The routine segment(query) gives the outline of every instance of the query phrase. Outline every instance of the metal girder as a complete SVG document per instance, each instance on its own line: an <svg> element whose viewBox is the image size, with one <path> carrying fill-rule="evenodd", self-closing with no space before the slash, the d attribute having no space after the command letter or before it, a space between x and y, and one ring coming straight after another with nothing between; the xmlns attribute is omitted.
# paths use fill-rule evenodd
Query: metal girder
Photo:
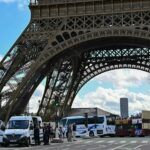
<svg viewBox="0 0 150 150"><path fill-rule="evenodd" d="M0 63L0 117L6 118L6 121L12 114L19 114L23 112L33 93L36 88L45 77L46 81L45 89L38 112L41 115L46 118L47 116L54 117L56 111L53 106L54 99L59 99L60 103L59 113L61 117L71 106L75 97L84 84L94 77L99 74L113 69L126 68L138 69L149 72L150 26L150 0L124 0L109 0L111 1L103 0L63 0L31 0L29 7L31 11L31 20L29 24ZM22 104L22 109L19 108Z"/></svg>

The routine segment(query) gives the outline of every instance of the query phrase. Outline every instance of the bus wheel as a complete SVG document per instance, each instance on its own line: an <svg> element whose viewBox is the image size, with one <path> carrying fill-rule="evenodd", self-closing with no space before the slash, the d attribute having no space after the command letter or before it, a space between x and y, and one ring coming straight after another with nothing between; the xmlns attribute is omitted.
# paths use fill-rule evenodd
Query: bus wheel
<svg viewBox="0 0 150 150"><path fill-rule="evenodd" d="M90 137L94 137L94 132L92 131L90 131L89 134Z"/></svg>

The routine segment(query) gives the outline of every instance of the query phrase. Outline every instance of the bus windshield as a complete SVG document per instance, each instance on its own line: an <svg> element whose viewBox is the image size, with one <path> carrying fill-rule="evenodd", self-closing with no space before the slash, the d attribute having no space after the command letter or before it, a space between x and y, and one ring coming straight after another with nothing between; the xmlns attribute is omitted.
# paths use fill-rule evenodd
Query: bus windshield
<svg viewBox="0 0 150 150"><path fill-rule="evenodd" d="M29 125L29 121L27 120L12 120L8 122L8 126L7 129L27 129Z"/></svg>

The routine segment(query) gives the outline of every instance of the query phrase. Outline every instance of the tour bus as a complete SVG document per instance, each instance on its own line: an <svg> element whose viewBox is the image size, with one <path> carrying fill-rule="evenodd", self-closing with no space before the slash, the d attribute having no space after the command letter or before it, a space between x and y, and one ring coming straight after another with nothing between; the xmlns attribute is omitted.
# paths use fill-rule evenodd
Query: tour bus
<svg viewBox="0 0 150 150"><path fill-rule="evenodd" d="M76 123L76 137L82 137L87 136L87 135L91 137L98 136L102 137L107 135L112 136L116 135L115 134L115 115L107 115L109 116L104 115L102 116L88 116L87 122L88 124L87 128L85 125L86 119L84 116L76 116L66 117L61 120L60 123L63 127L64 131L64 135L66 136L67 128L67 126L71 124Z"/></svg>
<svg viewBox="0 0 150 150"><path fill-rule="evenodd" d="M142 119L140 118L128 118L124 119L120 118L121 119L117 119L115 122L116 126L116 136L123 137L128 136L133 137L137 136L141 137L139 136L144 136L149 135L144 131L146 130L142 129Z"/></svg>
<svg viewBox="0 0 150 150"><path fill-rule="evenodd" d="M9 120L6 127L3 137L3 145L5 146L9 146L9 144L16 144L29 146L31 144L35 144L34 135L34 126L37 125L39 126L40 130L40 141L43 141L43 136L42 121L41 117L37 116L12 116Z"/></svg>

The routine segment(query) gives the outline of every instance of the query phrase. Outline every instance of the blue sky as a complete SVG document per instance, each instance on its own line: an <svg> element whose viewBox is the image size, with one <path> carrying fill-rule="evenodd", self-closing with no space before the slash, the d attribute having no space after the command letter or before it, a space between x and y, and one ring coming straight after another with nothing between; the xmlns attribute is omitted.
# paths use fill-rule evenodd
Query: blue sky
<svg viewBox="0 0 150 150"><path fill-rule="evenodd" d="M150 75L145 72L135 70L123 69L118 70L110 71L97 76L93 79L84 86L74 100L73 107L98 107L108 111L114 112L119 114L119 101L120 97L127 97L129 100L129 106L130 114L134 114L144 109L149 110L150 98L149 99L150 91L150 85L149 87L150 79ZM29 22L30 18L30 12L28 8L28 0L0 0L0 20L1 18L0 25L0 60L4 56L25 28ZM35 101L37 106L38 104L37 100L41 99L42 94L44 89L44 85L40 84L35 93L32 97L30 104L31 111L36 111L37 107L35 107Z"/></svg>
<svg viewBox="0 0 150 150"><path fill-rule="evenodd" d="M27 1L21 0L22 1L16 0L0 0L0 20L1 18L0 25L0 54L2 55L6 54L6 53L14 43L17 39L18 37L27 25L30 19L30 12L27 5ZM20 2L23 1L25 2Z"/></svg>

